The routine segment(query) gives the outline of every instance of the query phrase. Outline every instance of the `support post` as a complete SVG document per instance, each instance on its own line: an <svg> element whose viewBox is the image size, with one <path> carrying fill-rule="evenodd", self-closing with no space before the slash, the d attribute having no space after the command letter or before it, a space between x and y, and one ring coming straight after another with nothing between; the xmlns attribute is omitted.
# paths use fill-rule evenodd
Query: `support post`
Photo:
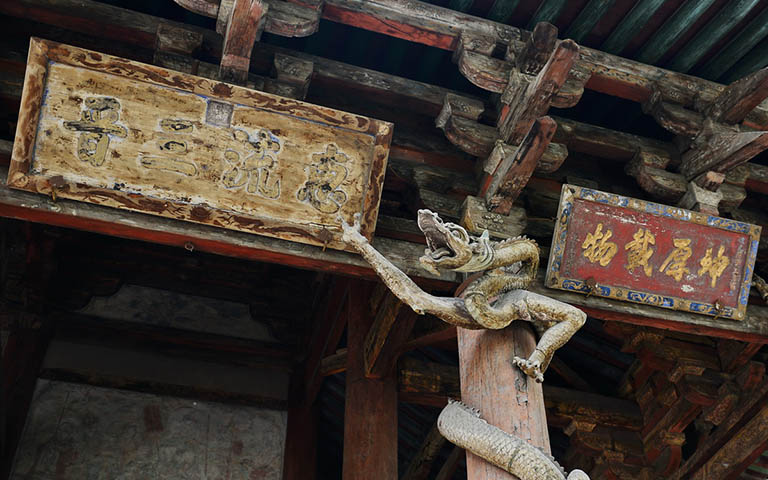
<svg viewBox="0 0 768 480"><path fill-rule="evenodd" d="M474 330L458 329L460 376L462 401L468 405L479 410L488 423L526 440L533 445L550 451L545 409L542 387L512 364L513 356L528 357L536 346L536 340L530 326L524 322L513 322L511 326L502 330ZM517 478L467 451L467 480L508 480Z"/></svg>
<svg viewBox="0 0 768 480"><path fill-rule="evenodd" d="M384 480L396 480L398 475L397 452L397 378L393 370L381 378L366 378L364 359L366 337L373 323L373 316L369 310L370 287L360 282L351 285L350 295L346 310L348 339L343 462L342 480L351 480L373 478Z"/></svg>

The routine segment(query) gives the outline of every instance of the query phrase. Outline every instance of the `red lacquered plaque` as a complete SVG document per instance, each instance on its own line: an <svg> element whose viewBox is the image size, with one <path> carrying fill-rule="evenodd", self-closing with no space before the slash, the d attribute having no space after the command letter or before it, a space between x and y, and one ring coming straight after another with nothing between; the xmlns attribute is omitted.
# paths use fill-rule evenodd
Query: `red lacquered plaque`
<svg viewBox="0 0 768 480"><path fill-rule="evenodd" d="M739 320L744 319L760 233L760 226L571 185L564 184L547 272L546 283L549 287L633 302Z"/></svg>

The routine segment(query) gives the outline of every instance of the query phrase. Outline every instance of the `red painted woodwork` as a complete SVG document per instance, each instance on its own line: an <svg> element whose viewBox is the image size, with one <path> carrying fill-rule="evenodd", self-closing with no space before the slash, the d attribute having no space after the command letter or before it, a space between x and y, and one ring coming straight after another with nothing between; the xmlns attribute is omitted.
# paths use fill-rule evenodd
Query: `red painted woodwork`
<svg viewBox="0 0 768 480"><path fill-rule="evenodd" d="M637 289L653 293L715 304L716 300L722 305L737 309L746 260L750 246L750 238L743 234L605 204L580 199L574 201L571 220L568 229L560 276L584 280L592 278L596 283L626 289ZM594 234L600 223L602 233L612 232L612 236L605 242L615 244L615 254L606 266L597 261L591 262L583 246L589 235ZM647 246L654 251L647 262L650 275L646 274L643 266L627 269L631 248L626 249L640 229L651 232L656 242ZM667 263L665 272L661 270L670 254L676 250L675 239L691 240L689 246L691 253L684 264L688 272L682 275L679 281L669 275L672 262ZM712 287L711 276L706 273L699 275L700 263L709 248L712 258L716 257L721 246L730 262Z"/></svg>
<svg viewBox="0 0 768 480"><path fill-rule="evenodd" d="M470 330L458 328L459 364L462 401L472 407L477 408L489 423L525 439L535 446L542 447L549 453L549 441L542 385L529 378L510 362L513 355L527 357L535 347L536 341L530 326L524 322L513 322L511 326L502 330ZM507 480L517 478L472 454L467 452L467 480Z"/></svg>
<svg viewBox="0 0 768 480"><path fill-rule="evenodd" d="M364 351L365 339L374 320L369 308L370 285L363 282L356 282L351 286L347 312L348 351L347 360L344 431L344 442L342 480L357 480L369 478L380 480L396 480L398 475L397 448L397 378L394 372L380 379L365 378Z"/></svg>

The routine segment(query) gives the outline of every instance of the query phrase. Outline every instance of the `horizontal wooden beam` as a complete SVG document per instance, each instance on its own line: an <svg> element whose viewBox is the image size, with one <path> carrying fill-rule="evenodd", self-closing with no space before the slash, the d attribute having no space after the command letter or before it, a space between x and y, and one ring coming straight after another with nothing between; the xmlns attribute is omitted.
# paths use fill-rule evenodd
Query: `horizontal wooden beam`
<svg viewBox="0 0 768 480"><path fill-rule="evenodd" d="M639 407L632 401L579 391L544 384L544 398L550 422L562 424L564 420L590 421L591 423L633 431L638 431L642 428L643 420ZM430 405L435 398L459 398L459 372L456 366L425 362L410 358L403 358L399 364L400 370L399 384L402 399L404 393L411 401L418 400L418 395L424 395Z"/></svg>
<svg viewBox="0 0 768 480"><path fill-rule="evenodd" d="M374 272L362 258L354 254L290 242L212 227L61 199L55 202L47 197L10 189L5 186L6 169L0 167L0 216L111 235L252 260L281 264L301 268L369 279L377 278ZM599 319L625 322L684 332L759 343L768 343L768 307L749 305L745 320L737 322L677 311L548 289L543 284L541 272L531 290L583 308L591 316ZM424 286L446 290L460 283L459 274L447 272L438 278L421 268L418 259L423 253L423 245L378 237L373 242L374 246L400 268Z"/></svg>
<svg viewBox="0 0 768 480"><path fill-rule="evenodd" d="M326 0L322 15L326 19L448 50L455 49L462 31L492 38L498 43L508 45L514 56L523 51L530 33L515 27L412 0ZM692 107L697 101L712 102L725 87L714 82L652 66L588 48L581 48L581 61L592 73L586 88L640 102L646 101L655 89L662 91L665 100ZM16 2L0 2L0 13L55 25L114 40L118 40L153 49L158 23L166 21L153 16L92 1L58 0L55 5L45 0L23 0ZM217 56L221 56L222 39L212 30L193 27L204 35L203 50ZM745 122L755 128L768 128L768 106L764 102L748 115ZM277 5L290 4L286 2L272 2ZM178 26L188 27L175 21ZM213 5L205 7L212 11Z"/></svg>
<svg viewBox="0 0 768 480"><path fill-rule="evenodd" d="M462 31L491 38L497 43L508 45L514 56L524 50L530 32L490 20L476 17L417 1L395 0L326 0L323 18L419 43L448 50L455 49ZM593 72L586 88L635 101L642 102L649 98L654 88L661 90L666 100L688 106L693 106L698 98L709 100L716 98L724 87L714 82L641 63L589 48L581 48L581 61ZM768 105L762 104L746 118L748 123L758 128L768 128Z"/></svg>
<svg viewBox="0 0 768 480"><path fill-rule="evenodd" d="M0 167L0 216L144 241L245 259L282 264L294 267L368 279L378 278L370 267L361 257L350 253L306 245L191 223L61 199L54 201L47 197L10 189L6 185L7 169ZM423 245L387 239L375 239L374 245L407 273L417 278L421 283L435 287L449 288L459 282L459 275L451 273L437 278L419 266L418 259L423 253Z"/></svg>

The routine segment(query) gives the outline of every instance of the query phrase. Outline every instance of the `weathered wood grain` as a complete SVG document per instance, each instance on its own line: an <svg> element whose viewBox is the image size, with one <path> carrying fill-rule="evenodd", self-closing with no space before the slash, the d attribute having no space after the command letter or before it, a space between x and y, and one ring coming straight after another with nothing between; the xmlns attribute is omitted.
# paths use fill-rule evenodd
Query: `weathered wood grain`
<svg viewBox="0 0 768 480"><path fill-rule="evenodd" d="M698 176L708 171L712 171L724 173L749 161L768 147L768 132L736 132L719 129L708 123L694 140L692 147L682 155L681 160L680 171L688 180L692 180Z"/></svg>
<svg viewBox="0 0 768 480"><path fill-rule="evenodd" d="M269 6L260 0L234 0L234 3L229 10L224 33L224 40L222 56L220 66L220 76L223 81L243 85L247 78L250 65L251 52L260 35Z"/></svg>
<svg viewBox="0 0 768 480"><path fill-rule="evenodd" d="M40 40L33 40L9 180L11 186L44 194L144 212L336 248L346 248L339 238L338 215L351 221L353 213L362 213L363 233L373 235L392 130L391 124L105 55ZM146 108L147 98L152 98L152 108Z"/></svg>
<svg viewBox="0 0 768 480"><path fill-rule="evenodd" d="M351 286L347 315L348 335L348 350L345 397L344 436L342 479L347 480L357 480L375 472L377 477L383 480L397 480L397 450L397 378L394 371L382 379L365 378L364 353L365 338L373 322L368 303L370 287L358 281Z"/></svg>
<svg viewBox="0 0 768 480"><path fill-rule="evenodd" d="M76 229L230 256L267 262L373 280L377 277L364 260L354 254L284 241L267 237L262 237L164 218L63 199L56 201L30 193L11 189L4 185L4 169L0 169L0 216ZM746 318L741 323L680 312L668 311L644 305L624 303L602 298L546 289L542 280L545 276L543 269L530 290L580 307L595 318L709 336L759 343L768 343L768 308L755 305L748 306ZM376 237L372 244L396 265L421 284L444 290L462 282L458 274L447 272L440 277L434 276L420 267L418 259L423 253L424 245ZM417 348L421 345L449 339L455 335L455 329L446 329L422 339L415 338L403 348Z"/></svg>
<svg viewBox="0 0 768 480"><path fill-rule="evenodd" d="M508 156L503 160L494 174L486 191L481 190L480 194L484 196L488 207L493 212L506 215L511 211L512 205L524 188L537 166L539 159L546 149L554 135L557 125L550 117L542 117L534 121L527 135L513 155Z"/></svg>
<svg viewBox="0 0 768 480"><path fill-rule="evenodd" d="M504 106L501 110L497 124L502 138L505 142L515 144L519 143L531 128L535 120L546 114L556 93L565 82L571 67L578 57L579 46L569 39L559 44L535 79L529 82L513 74L510 78L509 83L501 97L501 101Z"/></svg>
<svg viewBox="0 0 768 480"><path fill-rule="evenodd" d="M462 403L479 410L488 423L517 436L549 454L550 450L542 385L524 374L509 361L512 356L526 358L534 349L536 340L530 326L521 322L515 322L504 330L474 330L458 329L459 367ZM467 451L467 478L473 480L497 480L517 478Z"/></svg>

